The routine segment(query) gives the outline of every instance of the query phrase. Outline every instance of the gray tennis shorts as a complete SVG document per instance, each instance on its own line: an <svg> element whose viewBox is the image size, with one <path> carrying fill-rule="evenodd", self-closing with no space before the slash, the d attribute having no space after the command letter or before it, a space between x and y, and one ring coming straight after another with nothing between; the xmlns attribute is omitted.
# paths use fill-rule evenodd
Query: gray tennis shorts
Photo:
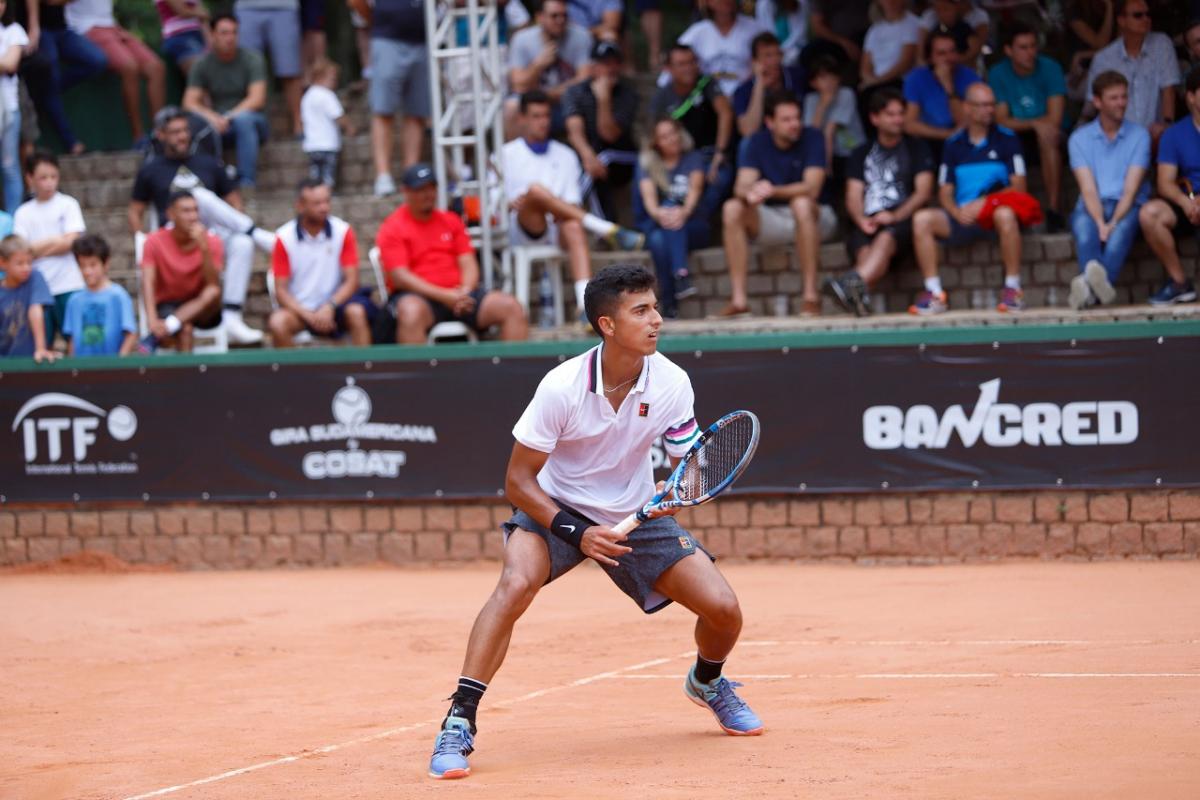
<svg viewBox="0 0 1200 800"><path fill-rule="evenodd" d="M654 584L667 569L683 558L701 552L715 561L703 546L671 517L662 517L647 521L633 530L625 542L633 551L618 558L618 568L599 564L617 587L634 600L646 614L655 613L670 604L672 600L654 590ZM510 534L518 528L539 535L548 545L551 563L547 584L563 575L588 558L582 552L551 533L520 509L502 526L506 543ZM590 524L596 524L585 516L556 500L560 507Z"/></svg>

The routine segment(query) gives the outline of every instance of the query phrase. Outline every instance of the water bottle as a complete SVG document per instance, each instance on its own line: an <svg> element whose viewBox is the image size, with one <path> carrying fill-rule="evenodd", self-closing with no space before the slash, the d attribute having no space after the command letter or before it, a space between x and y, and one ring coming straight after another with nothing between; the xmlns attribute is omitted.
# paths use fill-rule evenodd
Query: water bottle
<svg viewBox="0 0 1200 800"><path fill-rule="evenodd" d="M539 324L541 328L551 328L555 326L554 311L553 284L548 269L543 269L539 283Z"/></svg>

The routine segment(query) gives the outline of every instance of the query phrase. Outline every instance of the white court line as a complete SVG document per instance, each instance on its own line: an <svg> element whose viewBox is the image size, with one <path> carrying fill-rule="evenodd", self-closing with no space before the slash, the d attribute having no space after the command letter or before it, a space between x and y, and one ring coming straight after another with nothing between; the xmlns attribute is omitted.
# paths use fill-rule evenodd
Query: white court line
<svg viewBox="0 0 1200 800"><path fill-rule="evenodd" d="M1191 645L1200 644L1200 639L1172 640L1098 640L1076 639L973 639L963 640L941 639L915 640L829 640L811 639L809 640L751 640L738 642L738 647L767 647L790 646L816 647L831 646L874 646L885 647L908 646L1108 646Z"/></svg>
<svg viewBox="0 0 1200 800"><path fill-rule="evenodd" d="M278 766L334 752L355 746L395 736L399 734L440 723L443 717L438 717L341 742L228 771L189 782L171 786L124 798L124 800L145 800L224 780L271 767ZM607 679L620 678L624 672L638 670L661 665L678 658L693 655L690 651L681 656L655 659L600 673L550 687L497 703L494 707L508 707L553 693ZM672 677L679 679L678 675Z"/></svg>
<svg viewBox="0 0 1200 800"><path fill-rule="evenodd" d="M800 680L823 679L886 680L935 680L1025 678L1050 679L1093 679L1097 678L1122 679L1200 678L1200 673L1174 672L1142 673L1106 673L1088 672L1072 673L1050 672L982 672L978 673L866 673L862 674L840 673L810 674L734 674L733 679L760 680ZM613 674L609 679L666 680L677 680L679 676L662 674Z"/></svg>

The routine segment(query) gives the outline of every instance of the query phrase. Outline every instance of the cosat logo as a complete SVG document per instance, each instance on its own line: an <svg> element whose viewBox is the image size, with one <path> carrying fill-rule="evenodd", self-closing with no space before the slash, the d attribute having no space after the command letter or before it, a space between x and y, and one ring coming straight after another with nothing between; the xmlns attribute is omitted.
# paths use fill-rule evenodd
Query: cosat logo
<svg viewBox="0 0 1200 800"><path fill-rule="evenodd" d="M12 422L11 431L15 433L19 430L22 439L26 475L135 474L139 466L133 461L88 461L89 449L99 441L101 419L105 421L108 436L119 443L129 441L137 433L138 421L134 411L125 405L118 405L107 411L91 402L69 394L53 392L40 394L30 399L19 409ZM84 414L44 416L37 413L48 408L75 410Z"/></svg>
<svg viewBox="0 0 1200 800"><path fill-rule="evenodd" d="M957 433L964 447L970 448L980 441L990 447L1010 447L1022 444L1033 446L1064 446L1121 445L1136 442L1139 432L1138 406L1128 401L1080 401L1061 405L1045 402L1032 403L1024 406L997 402L1002 379L994 379L979 385L979 398L969 416L962 405L952 405L940 416L931 405L916 405L906 409L888 405L873 406L864 411L862 417L863 442L874 450L929 448L940 449L947 447L953 434Z"/></svg>
<svg viewBox="0 0 1200 800"><path fill-rule="evenodd" d="M400 468L407 463L407 452L400 450L361 450L358 444L362 440L437 444L436 430L431 426L370 422L373 406L369 394L351 378L346 378L346 385L337 390L330 405L334 423L273 429L270 433L270 444L276 447L331 441L345 441L345 449L311 450L302 457L301 468L305 477L314 480L354 477L398 477Z"/></svg>

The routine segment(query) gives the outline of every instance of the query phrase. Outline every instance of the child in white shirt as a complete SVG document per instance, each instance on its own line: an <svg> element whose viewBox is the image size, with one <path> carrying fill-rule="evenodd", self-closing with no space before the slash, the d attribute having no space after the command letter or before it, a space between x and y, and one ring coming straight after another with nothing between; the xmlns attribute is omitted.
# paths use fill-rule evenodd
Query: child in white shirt
<svg viewBox="0 0 1200 800"><path fill-rule="evenodd" d="M303 132L303 151L309 155L309 176L333 187L336 182L337 163L341 147L341 132L352 136L354 131L335 92L338 82L338 66L327 59L317 59L312 68L313 82L303 96L301 102L301 117Z"/></svg>

